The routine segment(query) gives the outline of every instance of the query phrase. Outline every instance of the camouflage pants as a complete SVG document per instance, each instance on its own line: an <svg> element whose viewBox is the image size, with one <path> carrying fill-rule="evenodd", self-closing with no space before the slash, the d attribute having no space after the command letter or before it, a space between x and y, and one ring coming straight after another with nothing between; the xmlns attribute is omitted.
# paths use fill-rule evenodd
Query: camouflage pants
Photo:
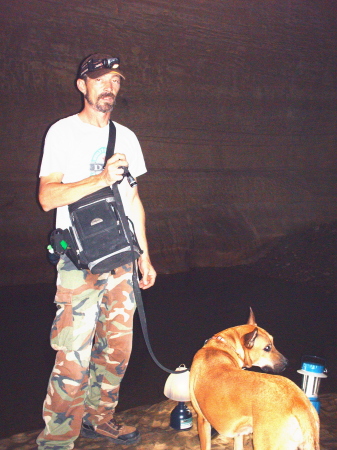
<svg viewBox="0 0 337 450"><path fill-rule="evenodd" d="M51 345L57 352L55 364L49 382L47 394L43 409L45 428L38 437L37 442L40 450L69 450L73 448L75 439L79 436L82 420L89 424L95 425L107 422L111 419L118 401L119 386L127 367L132 347L132 330L135 305L132 283L132 264L115 269L115 274L107 273L95 276L86 270L74 270L73 264L66 258L59 261L58 270L57 290L55 300L58 309L51 331Z"/></svg>

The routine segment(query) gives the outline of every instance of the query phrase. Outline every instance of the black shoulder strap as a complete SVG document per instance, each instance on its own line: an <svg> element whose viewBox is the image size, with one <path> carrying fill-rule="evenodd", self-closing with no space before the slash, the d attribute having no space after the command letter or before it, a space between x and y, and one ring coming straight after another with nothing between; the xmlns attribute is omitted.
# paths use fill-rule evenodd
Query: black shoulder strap
<svg viewBox="0 0 337 450"><path fill-rule="evenodd" d="M107 146L105 159L103 167L104 168L108 159L114 154L115 145L116 137L116 128L112 120L109 120L109 137Z"/></svg>

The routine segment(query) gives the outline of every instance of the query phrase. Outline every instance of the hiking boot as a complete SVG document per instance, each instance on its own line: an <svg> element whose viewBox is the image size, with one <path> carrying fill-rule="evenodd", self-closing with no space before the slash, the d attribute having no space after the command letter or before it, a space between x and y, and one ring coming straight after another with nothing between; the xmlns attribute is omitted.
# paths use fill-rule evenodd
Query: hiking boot
<svg viewBox="0 0 337 450"><path fill-rule="evenodd" d="M120 424L118 424L114 418L108 422L97 426L93 426L82 423L81 436L88 438L93 438L106 437L110 441L116 444L122 444L127 445L137 443L140 439L140 434L138 430L134 427Z"/></svg>

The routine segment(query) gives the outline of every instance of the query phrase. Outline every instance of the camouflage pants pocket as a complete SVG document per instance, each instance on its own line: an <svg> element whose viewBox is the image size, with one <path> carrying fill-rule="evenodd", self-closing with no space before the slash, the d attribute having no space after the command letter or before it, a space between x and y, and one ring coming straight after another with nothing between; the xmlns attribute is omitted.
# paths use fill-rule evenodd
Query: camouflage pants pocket
<svg viewBox="0 0 337 450"><path fill-rule="evenodd" d="M72 298L72 294L69 292L62 292L62 288L59 287L56 296L55 302L57 306L57 310L55 318L52 325L51 332L50 340L52 348L57 351L62 350L67 352L73 350L73 323Z"/></svg>

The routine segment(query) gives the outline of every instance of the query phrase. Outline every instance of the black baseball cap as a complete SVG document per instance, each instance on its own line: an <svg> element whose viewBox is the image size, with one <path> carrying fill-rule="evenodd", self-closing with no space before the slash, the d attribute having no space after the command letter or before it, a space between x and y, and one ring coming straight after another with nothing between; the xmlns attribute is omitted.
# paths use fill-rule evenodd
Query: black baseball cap
<svg viewBox="0 0 337 450"><path fill-rule="evenodd" d="M126 79L120 70L120 61L119 57L114 57L110 55L103 53L94 53L85 58L80 65L78 76L78 78L84 78L84 76L94 79L99 77L107 73L115 73L119 75L124 79Z"/></svg>

